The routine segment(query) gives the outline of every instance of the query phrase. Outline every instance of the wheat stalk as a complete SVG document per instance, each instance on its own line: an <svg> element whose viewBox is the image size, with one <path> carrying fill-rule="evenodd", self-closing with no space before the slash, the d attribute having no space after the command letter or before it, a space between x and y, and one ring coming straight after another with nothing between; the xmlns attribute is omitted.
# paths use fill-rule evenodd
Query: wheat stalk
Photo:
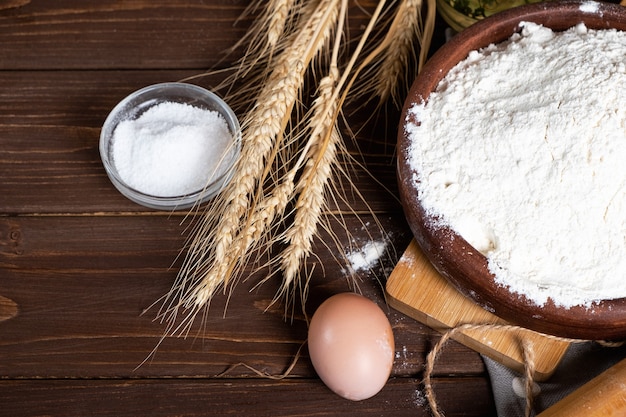
<svg viewBox="0 0 626 417"><path fill-rule="evenodd" d="M273 148L279 145L276 141L281 139L291 116L292 111L303 83L305 71L308 65L323 47L337 17L337 0L322 0L303 29L301 29L292 47L286 50L283 56L278 58L276 67L268 79L266 87L262 90L257 101L257 106L249 113L244 122L247 127L247 146L241 158L238 170L240 174L235 177L226 199L228 206L220 221L216 234L214 265L232 264L227 268L218 268L220 274L226 273L223 277L224 285L229 282L233 259L239 260L244 253L236 253L232 249L233 240L243 217L254 203L252 199L255 186L262 187L273 161L268 158ZM216 276L209 274L201 284L199 291L196 295L196 303L202 305L210 298L217 287L212 281Z"/></svg>
<svg viewBox="0 0 626 417"><path fill-rule="evenodd" d="M403 0L396 9L394 16L382 40L361 62L360 66L355 72L355 77L363 72L363 79L368 81L355 88L350 90L352 100L357 101L369 96L379 97L379 106L391 98L397 107L401 106L402 94L402 88L408 88L409 76L408 72L413 63L418 73L426 62L434 30L436 11L435 0L426 0L426 17L422 18L423 0ZM418 58L413 44L416 39L419 44Z"/></svg>
<svg viewBox="0 0 626 417"><path fill-rule="evenodd" d="M316 231L318 222L324 202L324 186L330 177L330 170L336 159L336 146L340 139L339 133L336 126L336 113L339 106L335 93L339 76L339 72L337 63L344 23L347 10L347 0L341 2L340 17L330 62L329 74L321 79L318 86L318 97L314 100L308 125L309 137L296 168L307 160L305 167L294 190L300 194L295 206L296 214L293 223L284 234L283 240L288 246L281 252L279 259L280 269L283 273L283 281L276 298L288 294L289 288L299 272L301 261L311 253L312 238Z"/></svg>
<svg viewBox="0 0 626 417"><path fill-rule="evenodd" d="M381 102L385 102L391 97L398 106L400 102L398 95L399 85L408 78L405 71L409 66L410 59L416 60L412 41L418 38L420 33L420 23L422 0L403 0L397 8L395 16L387 33L388 42L395 47L386 48L379 64L377 73L374 78L375 82L374 92L379 96Z"/></svg>
<svg viewBox="0 0 626 417"><path fill-rule="evenodd" d="M291 194L287 184L267 201L262 200L267 179L273 177L272 168L284 144L287 129L294 107L297 103L308 66L323 49L337 21L339 0L322 0L307 5L302 24L294 35L293 40L276 58L273 68L257 97L254 105L242 122L243 131L241 156L230 184L220 197L221 203L207 212L194 232L182 267L172 290L166 298L164 310L170 319L170 330L186 332L197 314L221 287L225 290L251 245L262 235L265 229L286 204ZM178 306L183 306L188 312L183 324L175 327L171 319L176 319ZM280 206L274 205L279 200ZM283 191L283 197L278 196Z"/></svg>
<svg viewBox="0 0 626 417"><path fill-rule="evenodd" d="M284 39L288 39L296 27L295 23L299 14L303 0L254 0L246 9L240 18L251 15L256 15L251 26L246 33L230 50L231 53L242 45L246 44L244 54L240 62L240 76L245 76L248 71L252 70L259 61L265 61L268 66L272 57L276 51L282 48ZM262 11L257 15L258 9Z"/></svg>
<svg viewBox="0 0 626 417"><path fill-rule="evenodd" d="M436 0L427 0L427 12L426 17L423 21L423 28L422 35L420 41L420 45L421 47L419 56L418 67L418 73L422 68L427 60L434 32L436 16Z"/></svg>
<svg viewBox="0 0 626 417"><path fill-rule="evenodd" d="M380 0L347 63L341 68L338 64L338 53L345 45L343 29L348 0L269 0L258 24L254 23L248 40L252 43L261 36L264 40L255 53L250 48L241 63L254 56L247 64L251 68L262 62L261 71L251 83L250 90L238 90L239 97L255 97L242 122L242 145L240 157L230 184L197 221L185 248L187 252L173 287L166 296L158 316L169 323L165 335L187 334L197 314L210 303L217 291L233 288L253 250L261 246L266 252L277 240L285 244L284 249L269 263L282 273L283 279L274 301L283 296L288 301L299 288L304 302L309 279L302 280L302 265L312 252L312 241L321 228L331 229L323 212L328 208L328 198L343 198L328 192L336 175L343 173L337 155L346 150L338 126L338 117L355 81L366 67L402 42L402 50L384 60L395 60L396 67L384 77L398 78L401 71L398 62L405 67L411 53L410 42L416 36L421 39L420 57L425 57L425 45L430 42L429 29L434 21L434 0L427 0L429 8L423 34L419 31L421 15L421 1L405 0L398 6L387 36L365 57L361 57L369 36L378 22L386 1ZM307 74L318 56L323 56L333 30L336 34L327 75L319 83L316 97L309 112L301 112L299 105ZM278 227L293 213L293 222L279 234ZM287 213L287 208L294 199L293 212ZM176 322L182 306L183 320ZM257 1L253 7L261 7L262 1ZM396 89L387 87L388 95ZM261 283L270 278L271 272Z"/></svg>
<svg viewBox="0 0 626 417"><path fill-rule="evenodd" d="M372 16L369 24L362 36L340 79L337 63L341 39L341 32L336 37L328 75L321 80L318 87L318 96L314 102L308 124L309 135L305 154L307 161L296 187L299 196L295 205L295 216L293 222L283 235L282 239L287 245L277 259L283 275L283 281L274 301L280 297L285 298L287 307L298 289L304 302L308 280L303 283L300 279L301 264L311 253L313 239L317 233L321 218L322 212L326 205L325 195L338 165L337 148L343 144L337 125L337 119L343 100L341 90L347 82L358 57L386 2L381 0ZM342 1L342 10L344 14L348 1Z"/></svg>
<svg viewBox="0 0 626 417"><path fill-rule="evenodd" d="M281 183L275 186L269 195L260 200L256 205L254 212L250 215L249 224L238 236L238 240L235 246L235 251L241 254L246 260L249 249L254 245L260 245L272 241L272 233L269 232L276 223L278 218L282 216L293 196L295 188L294 178L297 173L297 169L292 169L289 173L284 176Z"/></svg>
<svg viewBox="0 0 626 417"><path fill-rule="evenodd" d="M317 226L325 201L324 197L325 187L331 176L333 166L336 162L336 154L337 144L341 139L336 127L336 120L334 116L338 105L337 100L331 100L338 76L338 70L334 67L328 76L324 77L319 84L319 95L313 106L314 111L310 121L310 126L321 126L317 129L318 133L310 136L309 140L312 144L307 154L308 161L296 186L296 190L299 194L295 207L296 212L293 224L287 229L284 239L287 246L281 253L279 257L280 267L283 273L283 282L278 295L284 295L298 273L300 268L301 261L310 254L312 239L317 230Z"/></svg>

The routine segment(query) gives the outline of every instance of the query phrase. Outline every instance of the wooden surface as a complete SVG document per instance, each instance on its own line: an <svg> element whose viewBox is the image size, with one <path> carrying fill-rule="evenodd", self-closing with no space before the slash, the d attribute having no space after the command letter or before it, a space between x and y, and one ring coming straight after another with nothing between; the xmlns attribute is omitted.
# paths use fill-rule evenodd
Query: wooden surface
<svg viewBox="0 0 626 417"><path fill-rule="evenodd" d="M389 252L372 271L359 271L360 291L382 305L391 320L396 342L396 357L391 380L378 396L356 404L337 397L320 382L310 365L306 348L288 378L278 381L263 378L242 366L227 370L240 361L270 375L282 374L306 338L306 323L301 315L285 321L280 306L265 311L277 288L277 281L252 290L265 271L257 272L236 288L224 315L225 297L217 297L202 327L199 321L188 338L167 338L143 366L164 331L164 325L154 320L156 309L145 311L171 287L178 265L175 261L186 236L184 213L156 212L131 203L117 192L107 178L98 155L99 128L114 105L132 91L152 83L179 80L216 66L249 25L253 16L237 21L248 1L204 0L3 0L0 7L0 416L127 416L262 415L429 416L421 380L426 355L440 334L384 305L384 279L412 238L396 196L394 149L398 114L391 110L359 135L365 164L377 180L363 173L352 176L383 226L381 231L358 199L351 203L360 216L356 217L344 206L333 208L345 214L351 238L337 229L346 249L354 239L359 245L384 232L390 236ZM435 368L434 385L446 416L495 416L487 373L478 354L454 341L446 349ZM351 289L344 269L320 241L317 245L308 308L309 315L328 295ZM351 2L350 29L361 30L374 1ZM222 80L220 75L197 79L195 83L209 88ZM371 114L352 114L355 124ZM391 188L390 194L377 181Z"/></svg>
<svg viewBox="0 0 626 417"><path fill-rule="evenodd" d="M475 325L479 327L458 332L453 338L473 349L521 373L525 372L525 362L523 350L524 343L532 347L534 358L534 379L539 381L547 379L554 373L569 345L566 341L559 340L528 330L513 326L480 306L459 292L441 275L435 269L418 246L417 242L413 239L387 279L386 290L389 296L388 303L394 308L416 319L434 329L445 332L462 325Z"/></svg>

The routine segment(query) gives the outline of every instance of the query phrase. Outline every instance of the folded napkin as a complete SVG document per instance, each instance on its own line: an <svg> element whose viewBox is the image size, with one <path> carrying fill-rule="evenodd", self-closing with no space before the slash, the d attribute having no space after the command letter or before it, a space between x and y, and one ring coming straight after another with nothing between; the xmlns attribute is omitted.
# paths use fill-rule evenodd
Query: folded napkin
<svg viewBox="0 0 626 417"><path fill-rule="evenodd" d="M533 406L533 410L537 414L543 411L613 365L626 357L626 345L619 347L606 347L594 342L585 342L581 343L574 343L569 347L553 375L546 381L535 383ZM521 417L525 415L526 402L524 376L488 358L483 356L491 382L498 417Z"/></svg>

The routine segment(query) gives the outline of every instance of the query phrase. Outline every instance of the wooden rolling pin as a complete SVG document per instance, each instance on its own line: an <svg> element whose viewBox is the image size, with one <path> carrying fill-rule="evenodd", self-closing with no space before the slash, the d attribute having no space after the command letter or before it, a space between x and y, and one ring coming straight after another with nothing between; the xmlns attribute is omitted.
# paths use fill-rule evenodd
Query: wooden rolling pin
<svg viewBox="0 0 626 417"><path fill-rule="evenodd" d="M537 417L553 417L557 416L576 417L596 417L619 416L626 416L626 358L576 390L566 397L538 415Z"/></svg>

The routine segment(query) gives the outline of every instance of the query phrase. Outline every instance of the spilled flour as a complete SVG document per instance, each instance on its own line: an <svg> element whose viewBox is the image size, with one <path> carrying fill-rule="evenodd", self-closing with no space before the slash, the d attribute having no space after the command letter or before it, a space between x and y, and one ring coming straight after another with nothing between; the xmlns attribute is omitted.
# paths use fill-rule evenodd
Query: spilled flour
<svg viewBox="0 0 626 417"><path fill-rule="evenodd" d="M387 246L387 242L383 240L379 241L371 241L367 243L359 249L346 254L347 261L349 262L350 266L353 271L358 271L372 268L377 263L379 259L385 252Z"/></svg>
<svg viewBox="0 0 626 417"><path fill-rule="evenodd" d="M415 104L405 126L412 143L409 164L417 173L415 179L420 200L430 215L453 229L487 257L490 270L500 284L542 306L550 299L559 306L591 305L594 301L626 297L626 33L613 30L592 30L580 24L564 32L556 32L533 23L523 23L521 33L513 35L508 41L473 52L450 72L424 104Z"/></svg>

